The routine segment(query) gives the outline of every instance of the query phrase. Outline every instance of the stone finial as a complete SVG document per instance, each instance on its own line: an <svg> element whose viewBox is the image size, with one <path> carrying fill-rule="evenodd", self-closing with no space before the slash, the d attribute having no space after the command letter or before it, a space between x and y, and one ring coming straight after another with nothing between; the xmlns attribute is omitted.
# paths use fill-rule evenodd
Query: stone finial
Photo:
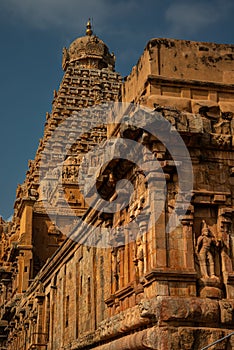
<svg viewBox="0 0 234 350"><path fill-rule="evenodd" d="M89 19L86 26L87 30L86 28L86 35L91 36L93 33L92 29L90 28L92 28L91 23L90 17Z"/></svg>

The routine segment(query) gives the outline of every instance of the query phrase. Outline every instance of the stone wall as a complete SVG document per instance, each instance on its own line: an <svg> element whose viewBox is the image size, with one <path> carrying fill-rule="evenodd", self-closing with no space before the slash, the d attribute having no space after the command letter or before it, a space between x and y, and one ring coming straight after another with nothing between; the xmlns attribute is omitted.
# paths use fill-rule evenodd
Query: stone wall
<svg viewBox="0 0 234 350"><path fill-rule="evenodd" d="M71 63L68 51L64 51L65 76L54 101L52 114L47 116L44 137L40 144L35 161L31 163L24 186L18 190L15 219L11 225L1 222L0 231L4 239L1 248L1 317L0 330L6 337L2 343L9 350L29 350L37 348L44 350L74 350L149 349L176 350L189 349L198 350L233 331L234 258L233 200L234 196L233 117L233 101L234 87L231 80L234 69L233 46L164 39L154 39L149 42L137 65L124 83L122 90L122 101L133 102L153 108L147 112L156 119L168 121L168 136L167 143L173 146L170 153L161 139L147 132L147 113L142 115L138 125L131 126L130 120L135 117L135 110L124 111L122 122L109 126L108 133L101 127L76 142L73 154L65 160L63 170L63 185L66 199L74 210L91 229L86 232L88 241L94 245L71 240L84 234L82 224L77 225L70 234L71 239L63 237L53 221L49 219L43 204L48 198L39 189L38 169L44 144L50 134L73 109L77 116L80 108L96 102L109 100L118 100L121 77L113 71L113 66L97 69L89 65L113 63L113 56L101 62L83 57L85 38L82 42L82 58L73 49ZM107 201L116 197L116 184L123 178L131 181L134 191L130 195L128 205L115 213L98 213L96 209L87 207L76 184L80 158L87 152L86 165L93 171L96 156L91 147L98 143L98 138L107 145L106 136L113 137L109 152L115 155L121 154L118 139L127 138L143 146L141 155L145 162L144 174L134 163L118 158L103 167L97 183L97 188ZM173 154L179 156L180 150L176 145L178 132L189 151L194 178L186 178L187 183L193 182L190 206L183 212L183 205L188 194L180 192L179 167L187 167L183 160L173 159ZM167 223L174 209L184 214L180 217L180 224L172 230L167 231ZM101 246L104 229L114 229L109 248ZM222 342L217 349L234 350L233 336ZM159 219L153 222L162 198L157 188L163 188L165 198ZM49 193L49 197L55 208L61 203L61 198ZM60 140L61 144L56 146L51 155L59 155L64 140ZM162 170L162 174L152 166L152 159L156 159ZM33 258L36 276L30 274L30 262ZM66 211L56 219L66 222ZM118 195L126 196L125 187ZM73 61L74 54L78 55L77 63ZM53 173L48 173L49 180L53 180ZM93 237L92 227L98 228ZM140 215L146 208L148 215ZM152 183L153 191L147 191ZM88 67L83 66L86 58Z"/></svg>
<svg viewBox="0 0 234 350"><path fill-rule="evenodd" d="M152 107L156 104L173 107L190 112L197 113L200 107L207 106L213 109L220 108L222 112L233 111L234 86L233 85L234 73L233 69L234 49L233 45L206 43L176 40L170 39L152 39L147 45L136 66L134 66L123 87L123 101L136 102Z"/></svg>

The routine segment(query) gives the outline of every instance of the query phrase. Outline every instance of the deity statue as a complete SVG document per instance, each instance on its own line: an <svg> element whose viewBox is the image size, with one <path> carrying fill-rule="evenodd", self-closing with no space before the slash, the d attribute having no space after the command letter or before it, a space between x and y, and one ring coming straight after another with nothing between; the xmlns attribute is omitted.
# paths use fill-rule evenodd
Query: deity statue
<svg viewBox="0 0 234 350"><path fill-rule="evenodd" d="M139 224L139 231L136 237L135 249L134 260L133 260L135 265L137 278L139 282L144 282L144 274L146 273L147 267L147 241L146 243L147 237L146 239L147 225L148 224L147 219L145 221L141 221Z"/></svg>
<svg viewBox="0 0 234 350"><path fill-rule="evenodd" d="M139 277L143 276L144 272L144 249L143 245L142 238L141 234L138 234L136 240L135 256L134 261L137 267L138 277Z"/></svg>
<svg viewBox="0 0 234 350"><path fill-rule="evenodd" d="M217 279L217 276L215 274L214 257L212 252L212 248L219 244L218 243L208 227L206 221L204 220L203 219L202 224L201 235L198 237L196 247L196 252L198 256L202 278L213 278Z"/></svg>

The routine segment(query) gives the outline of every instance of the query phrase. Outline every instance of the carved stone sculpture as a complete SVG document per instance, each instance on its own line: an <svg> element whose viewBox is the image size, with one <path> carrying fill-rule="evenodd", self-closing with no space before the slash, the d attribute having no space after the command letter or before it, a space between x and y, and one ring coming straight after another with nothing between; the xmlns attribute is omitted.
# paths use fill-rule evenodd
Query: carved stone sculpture
<svg viewBox="0 0 234 350"><path fill-rule="evenodd" d="M216 246L216 241L210 230L207 225L207 223L203 219L201 233L197 240L196 250L198 257L200 266L201 276L206 279L209 278L216 278L215 273L214 258L212 252L212 246Z"/></svg>

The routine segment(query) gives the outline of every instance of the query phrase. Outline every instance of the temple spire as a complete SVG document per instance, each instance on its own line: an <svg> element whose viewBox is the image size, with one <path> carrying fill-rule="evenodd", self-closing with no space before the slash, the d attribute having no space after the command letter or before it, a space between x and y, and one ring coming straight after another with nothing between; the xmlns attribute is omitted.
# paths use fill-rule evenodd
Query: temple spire
<svg viewBox="0 0 234 350"><path fill-rule="evenodd" d="M92 28L91 23L90 17L89 19L86 26L87 30L86 28L86 35L91 36L93 33L92 29L90 28Z"/></svg>

